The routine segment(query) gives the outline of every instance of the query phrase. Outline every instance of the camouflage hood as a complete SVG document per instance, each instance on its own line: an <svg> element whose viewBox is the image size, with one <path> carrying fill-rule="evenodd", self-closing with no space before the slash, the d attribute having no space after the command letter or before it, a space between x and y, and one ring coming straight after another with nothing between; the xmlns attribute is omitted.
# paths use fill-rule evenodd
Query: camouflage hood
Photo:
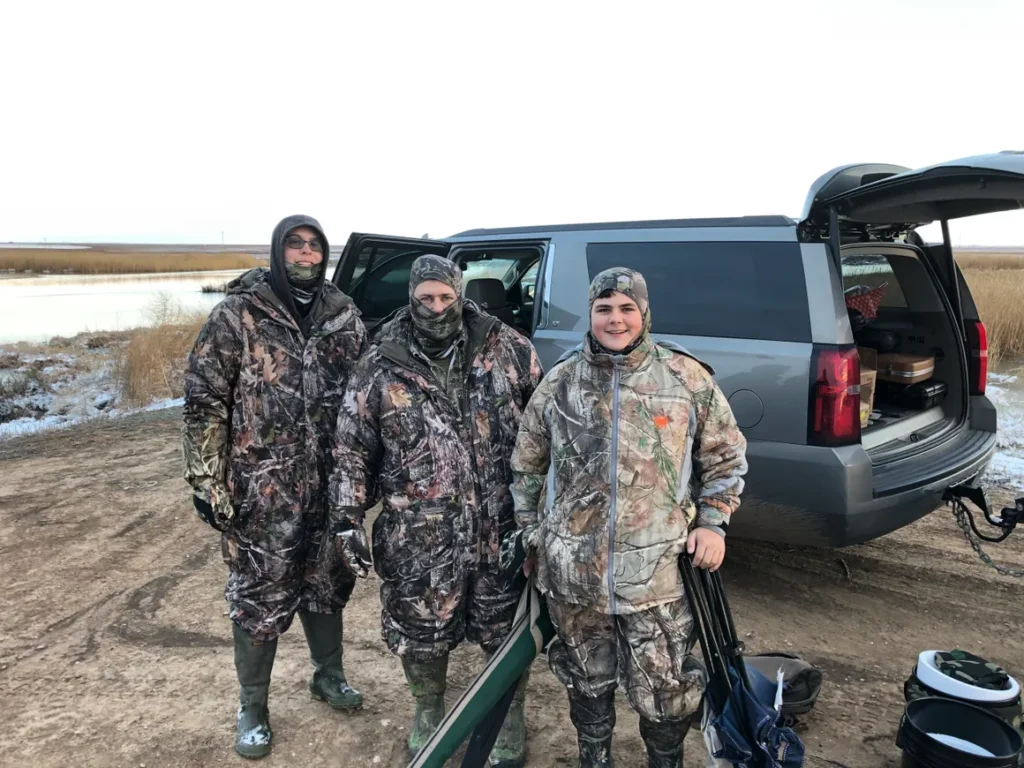
<svg viewBox="0 0 1024 768"><path fill-rule="evenodd" d="M430 357L438 357L448 350L463 330L462 274L459 266L450 260L439 255L427 254L416 259L412 266L409 284L410 313L414 329L414 335L421 349ZM416 299L414 293L417 287L425 281L439 281L452 288L456 296L455 302L440 313L434 312Z"/></svg>
<svg viewBox="0 0 1024 768"><path fill-rule="evenodd" d="M651 328L651 317L646 279L638 271L623 267L615 267L602 271L593 278L589 291L589 308L592 308L596 300L606 292L618 292L633 300L637 305L643 317L643 324L639 335L623 350L617 354L628 354L640 346L648 336ZM611 352L598 343L592 332L588 332L589 347L596 352Z"/></svg>

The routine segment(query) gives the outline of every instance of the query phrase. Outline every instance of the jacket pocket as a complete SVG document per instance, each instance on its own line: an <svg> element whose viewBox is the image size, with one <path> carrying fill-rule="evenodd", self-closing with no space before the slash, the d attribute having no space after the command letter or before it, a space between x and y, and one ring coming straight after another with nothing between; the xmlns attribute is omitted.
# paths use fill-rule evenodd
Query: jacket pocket
<svg viewBox="0 0 1024 768"><path fill-rule="evenodd" d="M425 501L414 500L408 510L399 510L387 504L375 521L372 528L372 551L375 571L381 579L388 581L401 581L419 578L433 570L453 571L460 574L464 569L463 537L460 533L461 507L455 502L444 499Z"/></svg>

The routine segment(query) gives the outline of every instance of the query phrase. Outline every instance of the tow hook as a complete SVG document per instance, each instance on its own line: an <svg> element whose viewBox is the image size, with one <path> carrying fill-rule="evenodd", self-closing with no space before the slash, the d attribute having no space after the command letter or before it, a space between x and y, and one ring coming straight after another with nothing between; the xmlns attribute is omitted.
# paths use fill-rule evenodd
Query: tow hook
<svg viewBox="0 0 1024 768"><path fill-rule="evenodd" d="M1024 497L1016 499L1013 507L1005 507L999 512L999 517L995 517L989 507L984 489L980 487L966 484L947 487L942 500L953 505L955 512L964 514L975 535L987 542L999 543L1008 537L1024 514ZM965 499L971 502L982 511L989 525L1000 530L1000 535L994 536L983 534L976 525L973 515L964 503Z"/></svg>

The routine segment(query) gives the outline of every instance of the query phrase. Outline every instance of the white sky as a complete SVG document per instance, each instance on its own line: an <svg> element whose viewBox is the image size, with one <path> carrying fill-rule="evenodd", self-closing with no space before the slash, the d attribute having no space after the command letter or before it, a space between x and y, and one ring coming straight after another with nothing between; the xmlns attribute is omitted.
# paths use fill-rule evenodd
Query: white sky
<svg viewBox="0 0 1024 768"><path fill-rule="evenodd" d="M800 212L809 183L826 170L848 162L890 162L912 167L1006 149L1024 149L1024 85L1020 76L1023 0L902 0L730 2L419 2L301 3L257 9L249 2L175 2L4 3L0 11L0 240L91 240L220 242L266 242L277 219L297 211L317 216L337 247L354 231L443 236L470 227L602 220ZM955 223L954 240L961 244L1024 245L1024 211Z"/></svg>

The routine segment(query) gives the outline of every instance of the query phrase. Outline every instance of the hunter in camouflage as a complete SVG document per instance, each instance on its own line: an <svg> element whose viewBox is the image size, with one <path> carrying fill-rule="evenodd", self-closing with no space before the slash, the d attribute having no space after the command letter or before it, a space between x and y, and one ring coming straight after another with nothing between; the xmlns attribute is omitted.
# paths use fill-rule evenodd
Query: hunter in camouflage
<svg viewBox="0 0 1024 768"><path fill-rule="evenodd" d="M570 715L578 730L581 765L608 765L614 717L614 688L623 679L631 705L640 715L650 766L680 766L682 737L703 696L704 674L692 655L693 623L678 565L679 555L688 550L698 565L715 568L721 563L728 520L738 505L746 469L745 440L710 369L681 350L653 341L646 285L641 274L621 267L597 274L590 289L591 329L582 345L565 356L546 376L525 411L512 461L516 518L525 546L536 553L538 586L545 595L559 635L548 655L553 670L570 692Z"/></svg>
<svg viewBox="0 0 1024 768"><path fill-rule="evenodd" d="M519 595L506 585L499 566L500 540L514 529L510 462L522 412L542 376L538 360L530 341L462 298L461 268L443 257L426 255L414 262L410 282L410 304L391 320L353 372L339 415L330 492L330 516L343 558L364 573L370 561L364 526L365 511L381 500L384 505L372 528L373 567L381 579L382 635L392 653L400 657L418 706L408 748L415 753L442 718L448 653L465 638L493 653L510 631ZM492 765L521 765L524 733L521 692L492 755Z"/></svg>
<svg viewBox="0 0 1024 768"><path fill-rule="evenodd" d="M288 629L298 611L316 668L310 686L313 695L341 709L360 705L361 695L346 683L341 664L341 612L353 589L355 577L324 543L326 524L326 493L334 426L348 376L365 345L366 332L350 299L324 278L330 247L316 219L294 215L279 222L272 239L271 269L253 269L229 284L226 298L215 307L194 344L186 372L183 438L185 478L193 488L197 514L222 533L222 554L230 572L225 592L235 635L236 666L242 690L236 748L248 758L269 753L271 735L266 713L267 688L278 637Z"/></svg>

